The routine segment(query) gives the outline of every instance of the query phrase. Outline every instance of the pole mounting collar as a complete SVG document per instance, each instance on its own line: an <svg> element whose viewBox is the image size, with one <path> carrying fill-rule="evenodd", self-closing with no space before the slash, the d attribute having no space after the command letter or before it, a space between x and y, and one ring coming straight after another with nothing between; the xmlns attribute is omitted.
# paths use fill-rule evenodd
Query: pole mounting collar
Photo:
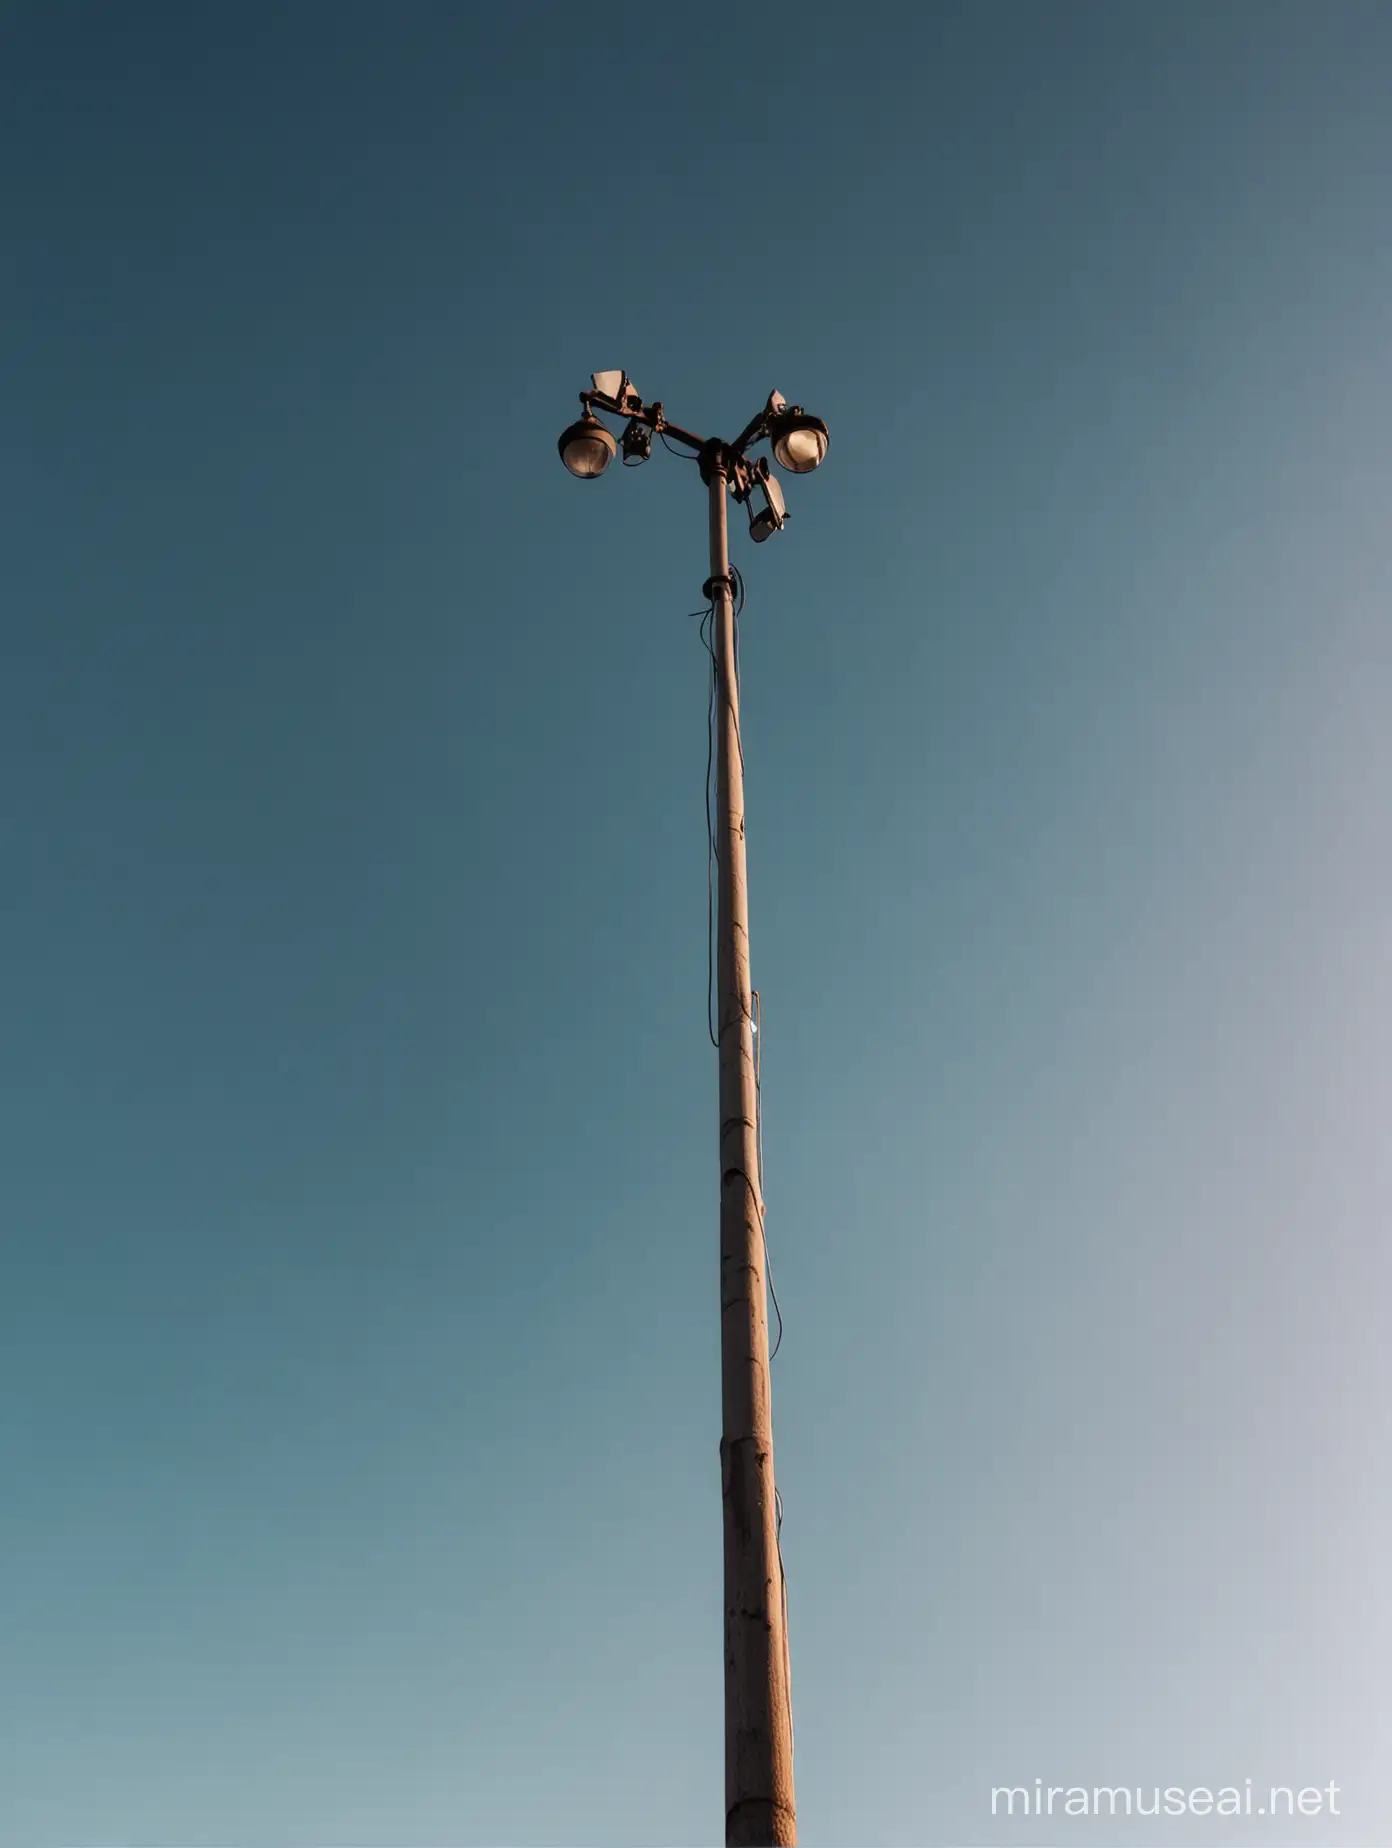
<svg viewBox="0 0 1392 1848"><path fill-rule="evenodd" d="M699 470L703 482L708 488L713 477L717 473L728 475L729 469L729 458L725 444L716 438L711 438L702 444L697 457Z"/></svg>

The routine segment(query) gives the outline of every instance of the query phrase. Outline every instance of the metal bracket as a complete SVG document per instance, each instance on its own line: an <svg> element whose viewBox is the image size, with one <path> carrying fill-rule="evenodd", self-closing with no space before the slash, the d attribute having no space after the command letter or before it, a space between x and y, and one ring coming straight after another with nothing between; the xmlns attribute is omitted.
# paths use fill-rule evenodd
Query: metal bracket
<svg viewBox="0 0 1392 1848"><path fill-rule="evenodd" d="M710 438L700 448L697 458L702 481L709 487L713 475L717 472L728 473L729 460L726 445L717 438Z"/></svg>

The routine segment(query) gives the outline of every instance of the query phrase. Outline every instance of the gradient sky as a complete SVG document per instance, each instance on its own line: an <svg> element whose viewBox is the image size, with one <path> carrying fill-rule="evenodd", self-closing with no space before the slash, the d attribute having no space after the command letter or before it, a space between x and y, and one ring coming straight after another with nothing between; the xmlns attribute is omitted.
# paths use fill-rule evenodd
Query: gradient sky
<svg viewBox="0 0 1392 1848"><path fill-rule="evenodd" d="M705 1030L703 499L687 462L575 483L554 448L592 369L621 366L680 423L732 436L776 386L831 425L827 467L788 486L789 528L756 552L739 527L754 979L762 995L769 1241L787 1332L773 1371L803 1844L1384 1844L1392 1839L1390 1264L1392 629L1392 8L1351 3L602 6L35 0L0 8L0 524L4 527L0 698L0 1843L5 1848L399 1848L716 1842L723 1830L715 1062ZM1341 1785L1342 1816L1289 1823L991 1823L992 1784L1225 1784Z"/></svg>

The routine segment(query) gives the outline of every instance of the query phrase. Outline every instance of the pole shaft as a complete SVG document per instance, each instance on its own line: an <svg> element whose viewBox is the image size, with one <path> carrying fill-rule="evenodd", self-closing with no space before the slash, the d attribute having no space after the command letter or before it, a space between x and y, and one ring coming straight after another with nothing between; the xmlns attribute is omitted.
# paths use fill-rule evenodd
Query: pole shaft
<svg viewBox="0 0 1392 1848"><path fill-rule="evenodd" d="M784 1591L776 1527L762 1198L759 1190L742 767L734 638L734 608L729 578L726 468L719 457L709 471L710 552L717 680L718 989L722 1419L721 1459L724 1543L726 1838L728 1848L781 1848L797 1843Z"/></svg>

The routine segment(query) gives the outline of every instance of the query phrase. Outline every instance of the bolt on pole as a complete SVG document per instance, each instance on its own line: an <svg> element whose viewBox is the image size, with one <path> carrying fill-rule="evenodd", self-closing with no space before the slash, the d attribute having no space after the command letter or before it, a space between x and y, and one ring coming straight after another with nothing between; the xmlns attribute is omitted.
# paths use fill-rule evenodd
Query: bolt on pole
<svg viewBox="0 0 1392 1848"><path fill-rule="evenodd" d="M718 983L722 1437L720 1446L724 1540L726 1848L792 1848L796 1841L789 1672L784 1589L777 1531L770 1392L765 1252L757 1144L757 1114L749 947L742 760L726 510L728 464L723 451L711 457L708 470L711 587L718 695L717 739Z"/></svg>

